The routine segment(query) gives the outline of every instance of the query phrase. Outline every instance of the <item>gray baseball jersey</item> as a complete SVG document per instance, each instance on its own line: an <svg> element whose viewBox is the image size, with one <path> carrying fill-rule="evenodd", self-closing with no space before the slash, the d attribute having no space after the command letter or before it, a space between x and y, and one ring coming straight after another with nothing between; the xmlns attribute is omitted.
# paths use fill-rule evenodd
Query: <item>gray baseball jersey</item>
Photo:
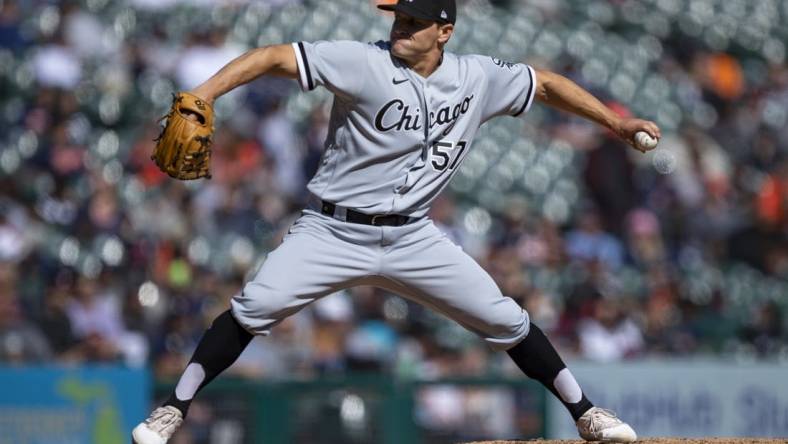
<svg viewBox="0 0 788 444"><path fill-rule="evenodd" d="M535 73L528 65L508 63L488 56L469 55L459 56L446 52L438 69L425 79L390 55L388 41L369 44L351 41L294 43L302 89L311 90L322 85L335 95L324 155L318 171L308 186L309 190L322 199L367 213L391 213L416 216L424 215L434 199L448 183L471 148L473 138L481 124L497 115L520 115L527 111L534 97Z"/></svg>
<svg viewBox="0 0 788 444"><path fill-rule="evenodd" d="M364 44L357 42L294 43L302 89L311 90L322 84L335 95L323 160L309 187L313 196L303 214L292 226L280 246L271 252L253 279L231 300L233 316L251 333L266 335L272 327L315 300L342 289L358 285L370 285L385 288L446 315L484 339L492 348L507 349L517 344L530 331L527 313L512 299L503 295L491 277L472 259L435 227L424 215L433 200L446 185L464 158L480 125L495 115L520 115L528 109L534 97L535 73L530 67L481 56L461 56L445 53L439 69L424 79L390 55L388 43ZM398 226L378 226L347 222L321 200L368 214L388 213L412 216L411 222Z"/></svg>

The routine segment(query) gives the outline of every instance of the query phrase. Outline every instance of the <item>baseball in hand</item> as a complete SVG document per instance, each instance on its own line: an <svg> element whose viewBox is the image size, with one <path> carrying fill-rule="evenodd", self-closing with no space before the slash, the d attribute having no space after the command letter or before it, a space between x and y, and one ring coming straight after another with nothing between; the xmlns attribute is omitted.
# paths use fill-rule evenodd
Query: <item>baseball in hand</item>
<svg viewBox="0 0 788 444"><path fill-rule="evenodd" d="M658 144L658 140L652 137L647 133L643 131L639 131L634 135L634 140L638 148L643 151L647 151L655 148Z"/></svg>

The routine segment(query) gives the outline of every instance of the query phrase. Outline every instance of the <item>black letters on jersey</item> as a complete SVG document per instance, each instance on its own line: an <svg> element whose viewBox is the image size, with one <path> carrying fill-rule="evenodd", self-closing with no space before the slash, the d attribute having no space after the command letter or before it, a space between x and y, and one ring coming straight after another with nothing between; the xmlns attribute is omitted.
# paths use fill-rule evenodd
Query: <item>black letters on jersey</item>
<svg viewBox="0 0 788 444"><path fill-rule="evenodd" d="M396 98L385 104L376 114L374 125L377 130L383 132L392 130L401 131L419 130L423 128L420 123L420 108L417 106L406 105L402 99ZM444 132L445 135L454 125L459 117L469 111L474 95L470 95L465 97L462 101L454 105L448 105L438 110L437 113L430 111L429 115L430 129L438 125L452 124Z"/></svg>

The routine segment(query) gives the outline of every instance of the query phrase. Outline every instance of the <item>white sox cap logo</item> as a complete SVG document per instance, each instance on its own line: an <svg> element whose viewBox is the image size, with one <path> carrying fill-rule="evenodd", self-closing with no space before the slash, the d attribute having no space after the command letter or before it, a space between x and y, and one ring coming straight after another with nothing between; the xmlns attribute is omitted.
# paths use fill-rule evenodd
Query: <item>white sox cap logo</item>
<svg viewBox="0 0 788 444"><path fill-rule="evenodd" d="M454 23L456 19L456 5L455 0L399 0L391 3L386 2L378 5L378 9L386 11L395 11L424 20L434 21L442 23Z"/></svg>

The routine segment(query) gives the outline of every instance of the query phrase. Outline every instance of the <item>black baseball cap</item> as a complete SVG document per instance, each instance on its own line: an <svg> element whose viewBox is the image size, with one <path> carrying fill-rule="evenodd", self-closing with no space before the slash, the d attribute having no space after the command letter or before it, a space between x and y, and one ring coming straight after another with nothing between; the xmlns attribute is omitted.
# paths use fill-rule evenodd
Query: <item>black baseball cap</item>
<svg viewBox="0 0 788 444"><path fill-rule="evenodd" d="M394 4L388 4L378 5L379 9L387 11L397 11L410 16L421 19L429 20L445 24L449 23L454 24L456 20L456 7L455 0L399 0Z"/></svg>

